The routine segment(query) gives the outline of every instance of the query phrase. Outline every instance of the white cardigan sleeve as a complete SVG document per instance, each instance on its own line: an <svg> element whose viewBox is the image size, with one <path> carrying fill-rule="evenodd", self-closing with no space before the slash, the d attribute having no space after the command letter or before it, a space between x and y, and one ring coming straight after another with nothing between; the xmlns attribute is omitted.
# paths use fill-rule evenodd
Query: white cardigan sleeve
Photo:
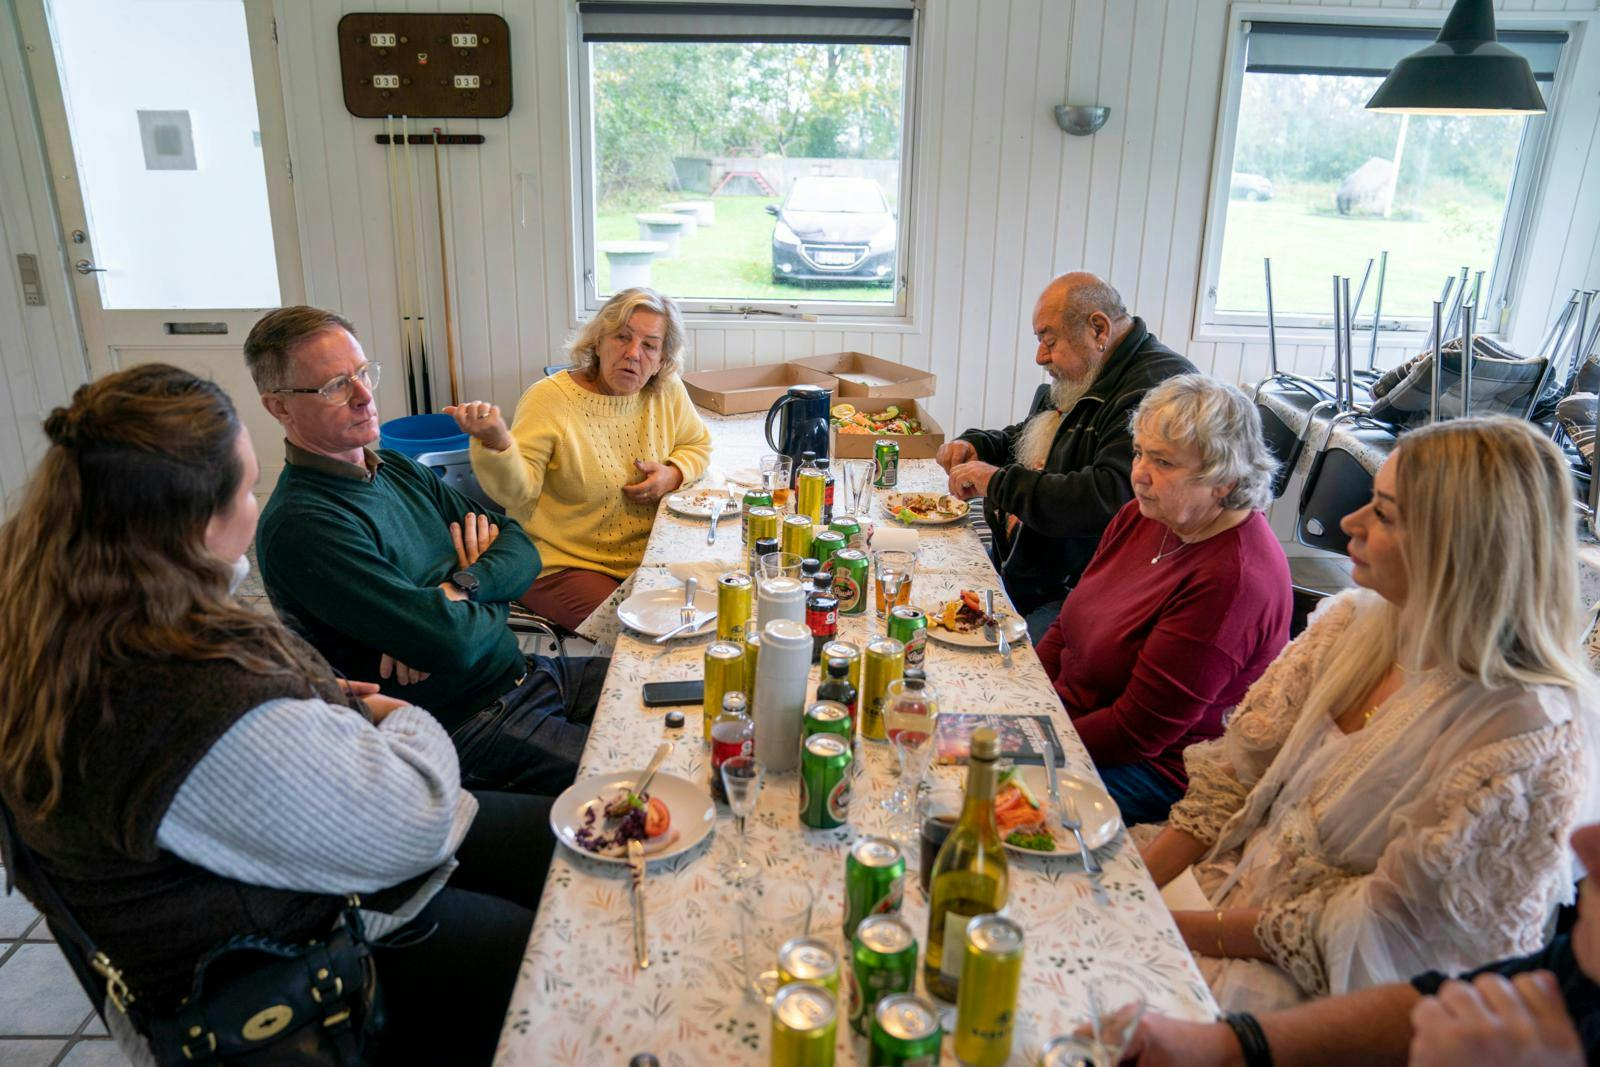
<svg viewBox="0 0 1600 1067"><path fill-rule="evenodd" d="M1276 964L1308 995L1321 996L1396 981L1433 969L1462 969L1532 952L1540 945L1546 918L1569 888L1564 838L1574 824L1587 771L1580 723L1569 721L1476 748L1454 763L1440 781L1433 805L1437 820L1405 826L1389 843L1372 873L1359 875L1333 870L1294 872L1306 891L1265 906L1255 929L1258 938Z"/></svg>

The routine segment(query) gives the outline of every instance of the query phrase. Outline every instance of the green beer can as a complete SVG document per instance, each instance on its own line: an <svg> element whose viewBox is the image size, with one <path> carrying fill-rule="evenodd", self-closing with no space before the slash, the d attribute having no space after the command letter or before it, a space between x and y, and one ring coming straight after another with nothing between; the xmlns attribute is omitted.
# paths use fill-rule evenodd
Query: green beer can
<svg viewBox="0 0 1600 1067"><path fill-rule="evenodd" d="M872 1021L868 1067L938 1067L943 1034L936 1009L930 1001L909 992L884 997L877 1004Z"/></svg>
<svg viewBox="0 0 1600 1067"><path fill-rule="evenodd" d="M831 560L833 567L833 592L839 600L839 615L863 615L870 609L871 589L869 578L869 562L865 552L858 549L841 549L835 552Z"/></svg>
<svg viewBox="0 0 1600 1067"><path fill-rule="evenodd" d="M829 529L845 536L847 546L854 547L856 542L862 535L861 523L855 516L838 516L830 524Z"/></svg>
<svg viewBox="0 0 1600 1067"><path fill-rule="evenodd" d="M959 1060L974 1067L1001 1067L1010 1057L1023 964L1024 934L1017 922L996 913L976 916L967 924L959 990L953 1048Z"/></svg>
<svg viewBox="0 0 1600 1067"><path fill-rule="evenodd" d="M774 998L771 1007L771 1067L834 1067L837 1029L837 1013L834 996L823 987L802 982L781 986Z"/></svg>
<svg viewBox="0 0 1600 1067"><path fill-rule="evenodd" d="M802 743L811 736L825 733L839 736L849 745L853 740L854 729L850 710L844 705L832 700L819 700L809 705L805 711L802 726Z"/></svg>
<svg viewBox="0 0 1600 1067"><path fill-rule="evenodd" d="M771 492L764 489L748 489L744 494L742 499L741 520L741 542L746 545L750 544L752 540L749 530L750 513L753 508L773 508L773 500Z"/></svg>
<svg viewBox="0 0 1600 1067"><path fill-rule="evenodd" d="M831 560L835 553L847 546L847 539L843 534L831 529L824 529L814 534L812 544L812 556L818 560L822 571L829 571L832 567Z"/></svg>
<svg viewBox="0 0 1600 1067"><path fill-rule="evenodd" d="M899 452L899 445L893 441L882 439L875 442L874 449L875 474L874 485L878 488L896 488L898 484Z"/></svg>
<svg viewBox="0 0 1600 1067"><path fill-rule="evenodd" d="M840 962L836 952L821 938L804 936L787 940L780 948L777 962L779 987L800 981L825 988L837 998L840 991Z"/></svg>
<svg viewBox="0 0 1600 1067"><path fill-rule="evenodd" d="M853 845L846 859L844 937L853 938L859 924L869 916L879 914L898 914L903 902L906 861L899 847L890 839L879 837L860 837Z"/></svg>
<svg viewBox="0 0 1600 1067"><path fill-rule="evenodd" d="M898 914L870 915L858 924L851 946L850 997L850 1020L853 1028L865 1037L872 1032L875 1006L885 996L914 991L917 963L917 944L911 927Z"/></svg>
<svg viewBox="0 0 1600 1067"><path fill-rule="evenodd" d="M850 794L850 764L853 757L850 740L835 733L819 733L805 738L802 746L799 806L801 824L812 829L834 829L848 822Z"/></svg>
<svg viewBox="0 0 1600 1067"><path fill-rule="evenodd" d="M908 669L921 669L925 661L928 623L925 613L917 607L902 605L891 609L887 625L887 635L901 642L905 647L904 667Z"/></svg>

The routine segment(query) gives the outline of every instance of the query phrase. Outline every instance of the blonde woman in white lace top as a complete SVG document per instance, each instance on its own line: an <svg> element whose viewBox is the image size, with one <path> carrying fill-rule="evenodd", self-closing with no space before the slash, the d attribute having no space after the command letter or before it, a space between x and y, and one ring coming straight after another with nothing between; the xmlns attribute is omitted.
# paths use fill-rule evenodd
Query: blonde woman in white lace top
<svg viewBox="0 0 1600 1067"><path fill-rule="evenodd" d="M1331 599L1248 692L1219 738L1187 749L1188 792L1143 855L1162 886L1191 866L1210 907L1173 913L1221 1005L1232 1010L1259 1011L1438 970L1452 972L1531 951L1542 943L1553 906L1571 893L1572 877L1564 847L1596 770L1593 680L1582 658L1570 487L1563 459L1548 439L1510 419L1465 419L1408 434L1377 475L1373 502L1344 519L1358 590Z"/></svg>

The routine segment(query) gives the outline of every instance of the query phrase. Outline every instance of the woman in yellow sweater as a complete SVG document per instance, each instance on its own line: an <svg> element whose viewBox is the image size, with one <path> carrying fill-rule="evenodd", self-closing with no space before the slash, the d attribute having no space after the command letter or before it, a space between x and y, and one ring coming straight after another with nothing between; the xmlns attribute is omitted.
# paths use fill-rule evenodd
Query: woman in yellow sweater
<svg viewBox="0 0 1600 1067"><path fill-rule="evenodd" d="M681 316L671 299L644 287L617 292L581 330L567 348L575 367L538 381L522 395L509 429L497 406L480 401L444 408L472 438L471 463L483 489L531 534L540 553L543 570L520 600L527 608L570 629L575 628L640 564L660 498L702 475L710 457L710 436L678 376L685 339Z"/></svg>

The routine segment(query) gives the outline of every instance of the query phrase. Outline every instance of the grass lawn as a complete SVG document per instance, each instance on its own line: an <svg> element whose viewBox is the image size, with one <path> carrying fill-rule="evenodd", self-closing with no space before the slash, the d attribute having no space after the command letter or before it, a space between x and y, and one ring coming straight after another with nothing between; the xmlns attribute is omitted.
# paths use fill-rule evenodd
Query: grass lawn
<svg viewBox="0 0 1600 1067"><path fill-rule="evenodd" d="M832 283L775 283L771 276L771 238L774 219L763 209L778 200L759 196L720 196L715 199L716 225L681 239L677 258L652 262L652 285L674 298L859 301L887 303L894 299L893 288ZM597 242L640 239L634 209L599 213L596 228ZM607 256L597 253L598 289L603 295L612 292ZM663 193L662 202L697 197Z"/></svg>
<svg viewBox="0 0 1600 1067"><path fill-rule="evenodd" d="M1386 249L1389 253L1383 304L1383 316L1427 316L1447 277L1464 266L1487 270L1491 265L1501 208L1486 199L1457 208L1471 210L1473 223L1466 233L1452 233L1426 204L1413 219L1384 219L1377 217L1340 216L1321 207L1330 197L1281 195L1266 202L1229 201L1217 305L1220 310L1265 311L1264 256L1273 258L1274 309L1280 313L1332 314L1332 274L1339 273L1352 277L1352 299L1367 261ZM1360 313L1371 315L1376 268Z"/></svg>

